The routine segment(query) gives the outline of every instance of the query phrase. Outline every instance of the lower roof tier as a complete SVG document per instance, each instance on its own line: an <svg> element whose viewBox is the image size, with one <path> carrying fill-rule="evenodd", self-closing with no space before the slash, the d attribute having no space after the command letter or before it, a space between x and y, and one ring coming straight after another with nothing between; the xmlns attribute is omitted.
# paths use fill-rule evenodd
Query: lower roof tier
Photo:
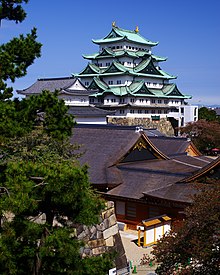
<svg viewBox="0 0 220 275"><path fill-rule="evenodd" d="M113 95L122 97L125 96L143 97L147 97L151 98L153 97L160 98L174 98L189 99L192 97L189 95L185 95L180 92L176 85L177 84L164 84L162 88L160 89L152 89L148 88L143 80L141 81L134 81L128 86L109 86L99 78L97 77L95 78L94 78L89 87L89 89L94 90L96 90L92 96L99 97L99 96L103 96L109 94L113 94Z"/></svg>

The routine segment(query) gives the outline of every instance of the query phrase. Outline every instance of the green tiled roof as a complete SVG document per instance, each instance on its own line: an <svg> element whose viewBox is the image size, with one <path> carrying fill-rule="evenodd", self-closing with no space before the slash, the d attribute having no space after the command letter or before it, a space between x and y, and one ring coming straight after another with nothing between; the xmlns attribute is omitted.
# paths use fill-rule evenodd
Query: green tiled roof
<svg viewBox="0 0 220 275"><path fill-rule="evenodd" d="M78 74L79 76L83 74L87 74L90 75L96 73L94 74L98 74L102 72L101 71L99 67L94 64L89 63L86 67L85 69L84 69Z"/></svg>
<svg viewBox="0 0 220 275"><path fill-rule="evenodd" d="M105 82L101 81L99 77L94 77L92 82L90 84L88 88L89 89L94 89L95 86L97 90L98 88L102 90L105 90L109 88L107 84Z"/></svg>
<svg viewBox="0 0 220 275"><path fill-rule="evenodd" d="M100 59L107 58L120 57L124 56L128 56L136 58L147 57L151 56L155 61L164 61L168 58L164 57L162 57L151 54L145 51L140 50L136 51L122 50L113 51L108 48L106 48L100 53L96 53L89 55L83 55L83 58L90 60Z"/></svg>
<svg viewBox="0 0 220 275"><path fill-rule="evenodd" d="M161 78L166 79L173 79L177 76L173 76L163 71L158 69L154 66L151 58L150 58L143 61L134 68L130 68L123 65L118 62L114 62L107 68L101 69L95 65L91 64L87 65L86 69L85 69L78 74L74 75L76 77L86 77L103 76L124 75L129 75L145 77Z"/></svg>
<svg viewBox="0 0 220 275"><path fill-rule="evenodd" d="M188 99L192 97L190 96L181 94L180 92L172 94L174 93L171 92L176 91L177 88L175 84L171 84L163 85L165 86L161 89L153 89L149 88L145 85L144 81L136 81L132 82L129 86L109 86L98 78L94 78L94 80L96 84L95 89L96 89L100 88L99 91L91 95L92 96L98 97L102 96L106 94L112 94L116 96L130 96L138 97L159 98L171 98ZM93 88L92 86L94 82L92 82L89 88Z"/></svg>
<svg viewBox="0 0 220 275"><path fill-rule="evenodd" d="M145 38L139 34L139 32L129 30L125 30L118 27L112 27L112 29L110 33L105 37L101 39L96 40L92 40L93 42L97 44L110 43L119 41L126 40L140 44L148 45L150 46L154 46L158 44L158 42L153 42Z"/></svg>

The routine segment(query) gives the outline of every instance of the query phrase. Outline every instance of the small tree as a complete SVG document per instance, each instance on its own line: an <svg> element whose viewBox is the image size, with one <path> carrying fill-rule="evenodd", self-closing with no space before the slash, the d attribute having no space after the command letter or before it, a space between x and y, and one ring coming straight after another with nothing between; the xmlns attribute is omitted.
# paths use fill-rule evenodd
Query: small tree
<svg viewBox="0 0 220 275"><path fill-rule="evenodd" d="M182 225L173 229L168 235L162 238L154 249L153 252L159 265L156 271L159 274L205 274L210 275L215 274L219 274L220 262L219 254L220 240L219 230L220 226L220 182L219 180L208 186L210 188L202 188L201 192L196 195L192 206L186 209L186 218Z"/></svg>
<svg viewBox="0 0 220 275"><path fill-rule="evenodd" d="M180 130L181 134L185 134L189 137L190 137L193 142L200 151L202 152L208 149L215 147L219 148L220 146L220 123L219 123L215 121L211 121L209 122L205 120L199 120L196 122L188 123L185 127L181 127Z"/></svg>
<svg viewBox="0 0 220 275"><path fill-rule="evenodd" d="M200 107L202 108L199 108L198 112L198 116L199 120L202 119L209 121L216 121L217 119L216 113L215 110L210 109L205 107Z"/></svg>

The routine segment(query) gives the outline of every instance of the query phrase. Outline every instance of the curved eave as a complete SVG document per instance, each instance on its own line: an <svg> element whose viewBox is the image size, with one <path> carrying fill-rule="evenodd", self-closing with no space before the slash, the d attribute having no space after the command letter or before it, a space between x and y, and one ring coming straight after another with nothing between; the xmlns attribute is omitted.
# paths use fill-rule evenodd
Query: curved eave
<svg viewBox="0 0 220 275"><path fill-rule="evenodd" d="M130 39L129 38L124 36L124 37L111 38L101 39L96 40L92 39L92 42L99 45L101 44L105 44L110 43L121 41L126 41L139 44L142 45L150 46L154 46L158 45L159 42L153 42L149 41L143 42Z"/></svg>
<svg viewBox="0 0 220 275"><path fill-rule="evenodd" d="M162 75L155 75L151 74L137 73L132 73L133 75L146 77L155 78L170 79L175 79L178 77L174 76L170 76L166 75L168 76Z"/></svg>
<svg viewBox="0 0 220 275"><path fill-rule="evenodd" d="M115 37L117 38L113 38L107 39L109 38L103 39L96 39L98 40L92 39L92 42L99 45L102 44L110 43L114 42L121 41L125 38L121 37Z"/></svg>

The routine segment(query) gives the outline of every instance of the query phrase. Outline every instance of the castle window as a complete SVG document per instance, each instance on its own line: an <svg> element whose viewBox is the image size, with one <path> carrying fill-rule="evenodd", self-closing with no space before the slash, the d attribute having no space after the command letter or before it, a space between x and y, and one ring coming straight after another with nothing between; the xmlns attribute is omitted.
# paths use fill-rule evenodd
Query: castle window
<svg viewBox="0 0 220 275"><path fill-rule="evenodd" d="M135 102L135 100L136 99L132 98L131 97L130 102Z"/></svg>
<svg viewBox="0 0 220 275"><path fill-rule="evenodd" d="M153 99L152 98L151 103L155 103L155 99Z"/></svg>
<svg viewBox="0 0 220 275"><path fill-rule="evenodd" d="M161 114L163 112L160 110L158 110L158 114Z"/></svg>
<svg viewBox="0 0 220 275"><path fill-rule="evenodd" d="M85 84L85 86L89 86L89 82L86 81Z"/></svg>
<svg viewBox="0 0 220 275"><path fill-rule="evenodd" d="M117 84L121 84L121 80L117 80Z"/></svg>
<svg viewBox="0 0 220 275"><path fill-rule="evenodd" d="M142 114L142 110L138 110L138 114Z"/></svg>
<svg viewBox="0 0 220 275"><path fill-rule="evenodd" d="M130 110L130 113L133 114L136 112L134 110Z"/></svg>
<svg viewBox="0 0 220 275"><path fill-rule="evenodd" d="M91 98L89 99L90 103L94 103L95 99L94 101L94 98Z"/></svg>
<svg viewBox="0 0 220 275"><path fill-rule="evenodd" d="M109 80L108 83L109 85L113 85L113 80Z"/></svg>
<svg viewBox="0 0 220 275"><path fill-rule="evenodd" d="M155 114L155 110L151 110L151 113L154 114Z"/></svg>
<svg viewBox="0 0 220 275"><path fill-rule="evenodd" d="M110 66L110 62L108 62L107 61L106 66Z"/></svg>
<svg viewBox="0 0 220 275"><path fill-rule="evenodd" d="M119 46L117 46L117 49L119 49Z"/></svg>
<svg viewBox="0 0 220 275"><path fill-rule="evenodd" d="M149 111L147 110L145 110L145 114L148 114Z"/></svg>
<svg viewBox="0 0 220 275"><path fill-rule="evenodd" d="M120 110L120 114L124 114L124 110Z"/></svg>
<svg viewBox="0 0 220 275"><path fill-rule="evenodd" d="M164 100L164 104L168 104L168 100Z"/></svg>
<svg viewBox="0 0 220 275"><path fill-rule="evenodd" d="M114 102L116 102L116 99L111 99L112 104Z"/></svg>
<svg viewBox="0 0 220 275"><path fill-rule="evenodd" d="M158 103L162 103L162 100L158 100Z"/></svg>

